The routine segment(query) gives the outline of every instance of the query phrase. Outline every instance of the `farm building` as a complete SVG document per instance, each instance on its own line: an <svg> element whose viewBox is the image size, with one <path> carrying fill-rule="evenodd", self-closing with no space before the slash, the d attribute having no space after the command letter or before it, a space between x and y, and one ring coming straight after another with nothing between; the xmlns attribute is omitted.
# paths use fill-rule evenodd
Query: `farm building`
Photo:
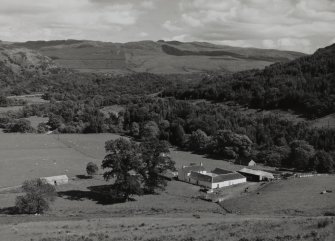
<svg viewBox="0 0 335 241"><path fill-rule="evenodd" d="M68 179L67 175L61 175L59 176L43 177L39 178L44 182L52 185L58 185L67 184L69 181L69 177Z"/></svg>
<svg viewBox="0 0 335 241"><path fill-rule="evenodd" d="M189 177L190 179L191 172L204 173L206 173L206 171L201 162L200 165L192 164L189 166L183 166L178 172L178 178L179 180L188 182L190 181Z"/></svg>
<svg viewBox="0 0 335 241"><path fill-rule="evenodd" d="M248 161L248 166L256 166L256 162L252 160L249 162Z"/></svg>
<svg viewBox="0 0 335 241"><path fill-rule="evenodd" d="M184 167L180 170L179 175L179 179L196 185L203 186L210 189L219 188L225 187L246 182L246 177L238 173L225 170L217 168L211 172L207 172L201 164L200 166L190 166Z"/></svg>
<svg viewBox="0 0 335 241"><path fill-rule="evenodd" d="M274 177L272 173L267 172L259 170L255 170L246 168L244 168L238 171L238 172L247 178L248 181L266 181L274 179Z"/></svg>

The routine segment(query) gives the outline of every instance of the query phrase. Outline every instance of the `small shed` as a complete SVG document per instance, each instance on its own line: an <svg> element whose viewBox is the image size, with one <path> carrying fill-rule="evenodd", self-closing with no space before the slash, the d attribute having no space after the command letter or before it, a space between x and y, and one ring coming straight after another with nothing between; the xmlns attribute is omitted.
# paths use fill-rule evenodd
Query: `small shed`
<svg viewBox="0 0 335 241"><path fill-rule="evenodd" d="M43 177L40 178L42 182L47 183L51 185L55 185L54 186L66 184L69 182L69 179L67 175L58 175L60 176Z"/></svg>
<svg viewBox="0 0 335 241"><path fill-rule="evenodd" d="M248 162L248 166L256 166L256 162L252 160Z"/></svg>

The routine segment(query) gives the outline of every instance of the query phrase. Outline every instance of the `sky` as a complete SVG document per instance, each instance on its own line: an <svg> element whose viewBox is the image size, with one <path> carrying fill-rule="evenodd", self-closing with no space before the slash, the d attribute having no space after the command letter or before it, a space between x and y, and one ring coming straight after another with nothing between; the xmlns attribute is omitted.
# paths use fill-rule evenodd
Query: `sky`
<svg viewBox="0 0 335 241"><path fill-rule="evenodd" d="M219 44L243 47L269 48L313 53L316 49L335 43L335 0L0 0L0 40L21 42L31 40L82 39L115 42L126 42L144 40L156 40L203 41Z"/></svg>

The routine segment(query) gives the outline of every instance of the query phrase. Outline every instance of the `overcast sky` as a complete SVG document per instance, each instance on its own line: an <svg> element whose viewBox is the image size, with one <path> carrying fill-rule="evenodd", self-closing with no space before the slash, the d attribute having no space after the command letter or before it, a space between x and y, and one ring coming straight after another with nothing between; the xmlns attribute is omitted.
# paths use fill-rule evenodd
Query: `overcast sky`
<svg viewBox="0 0 335 241"><path fill-rule="evenodd" d="M318 47L323 47L335 42L335 0L0 0L0 39L7 41L45 40L64 39L85 39L118 42L125 42L150 39L155 40L204 41L235 46L284 49L313 53Z"/></svg>

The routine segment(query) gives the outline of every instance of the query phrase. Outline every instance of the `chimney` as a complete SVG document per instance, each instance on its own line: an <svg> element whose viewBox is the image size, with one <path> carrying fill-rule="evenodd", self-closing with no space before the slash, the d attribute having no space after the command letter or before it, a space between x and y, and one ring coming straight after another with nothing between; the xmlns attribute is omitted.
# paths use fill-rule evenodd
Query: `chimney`
<svg viewBox="0 0 335 241"><path fill-rule="evenodd" d="M204 163L200 162L200 166L203 166L203 164Z"/></svg>

